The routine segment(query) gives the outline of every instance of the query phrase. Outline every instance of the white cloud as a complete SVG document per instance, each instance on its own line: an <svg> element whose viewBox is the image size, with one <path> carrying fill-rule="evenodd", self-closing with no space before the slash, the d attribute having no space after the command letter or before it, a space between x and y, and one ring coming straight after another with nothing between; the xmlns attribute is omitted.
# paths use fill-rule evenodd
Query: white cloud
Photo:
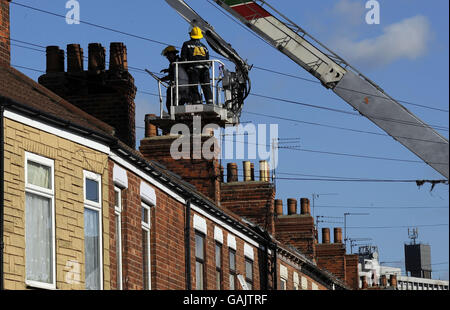
<svg viewBox="0 0 450 310"><path fill-rule="evenodd" d="M430 24L427 18L423 16L417 16L405 19L400 22L388 26L383 29L383 34L377 37L363 40L358 42L342 36L335 39L333 44L341 55L351 63L359 65L374 67L386 65L400 59L407 59L414 60L426 54L431 36L431 29Z"/></svg>
<svg viewBox="0 0 450 310"><path fill-rule="evenodd" d="M343 19L347 23L354 25L360 24L364 21L365 11L364 5L362 1L339 0L335 5L332 10L332 14L338 16Z"/></svg>

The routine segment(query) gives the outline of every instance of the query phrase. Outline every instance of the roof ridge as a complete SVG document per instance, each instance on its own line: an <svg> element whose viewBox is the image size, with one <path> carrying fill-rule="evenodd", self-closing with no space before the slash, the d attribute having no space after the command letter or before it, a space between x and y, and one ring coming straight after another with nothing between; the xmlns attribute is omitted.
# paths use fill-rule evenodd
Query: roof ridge
<svg viewBox="0 0 450 310"><path fill-rule="evenodd" d="M115 129L111 126L104 122L87 113L74 105L67 100L59 96L44 86L29 77L18 70L12 67L0 67L0 71L8 71L12 74L14 78L20 82L25 84L33 90L37 92L41 95L46 97L63 108L68 112L74 114L83 118L89 123L94 126L106 133L110 135L114 135Z"/></svg>

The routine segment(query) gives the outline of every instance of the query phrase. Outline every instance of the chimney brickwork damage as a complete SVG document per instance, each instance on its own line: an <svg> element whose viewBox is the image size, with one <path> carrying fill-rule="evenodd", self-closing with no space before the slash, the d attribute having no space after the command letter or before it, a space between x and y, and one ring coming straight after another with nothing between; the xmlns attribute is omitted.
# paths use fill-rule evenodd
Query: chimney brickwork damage
<svg viewBox="0 0 450 310"><path fill-rule="evenodd" d="M177 174L184 180L195 186L198 191L217 203L220 203L220 167L217 156L211 159L205 159L202 155L202 150L206 142L209 143L213 137L209 135L193 136L189 138L191 147L178 150L184 152L181 159L174 159L171 154L171 147L174 142L183 136L169 134L158 136L158 131L157 127L149 122L149 116L155 115L146 115L146 137L141 140L139 149L141 153L146 159L158 162L165 166L168 170ZM219 143L215 142L210 145L212 153L219 153Z"/></svg>
<svg viewBox="0 0 450 310"><path fill-rule="evenodd" d="M10 59L11 61L10 52L10 0L0 0L0 66L10 66Z"/></svg>
<svg viewBox="0 0 450 310"><path fill-rule="evenodd" d="M109 70L106 69L106 50L100 43L90 43L88 49L88 69L84 69L84 50L77 44L68 44L67 49L67 73L64 69L65 59L65 53L56 46L47 46L47 62L46 73L39 78L39 83L86 112L114 127L116 137L134 149L136 144L135 129L135 105L134 100L137 90L134 83L134 79L128 71L126 46L122 43L110 43Z"/></svg>

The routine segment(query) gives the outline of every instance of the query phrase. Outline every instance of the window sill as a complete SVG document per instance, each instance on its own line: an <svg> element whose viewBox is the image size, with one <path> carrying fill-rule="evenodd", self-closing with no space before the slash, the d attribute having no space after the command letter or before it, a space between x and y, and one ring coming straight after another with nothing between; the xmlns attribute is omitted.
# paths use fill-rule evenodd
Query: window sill
<svg viewBox="0 0 450 310"><path fill-rule="evenodd" d="M27 288L34 289L52 290L56 290L56 284L51 284L34 281L28 280L26 280L25 283L27 287Z"/></svg>

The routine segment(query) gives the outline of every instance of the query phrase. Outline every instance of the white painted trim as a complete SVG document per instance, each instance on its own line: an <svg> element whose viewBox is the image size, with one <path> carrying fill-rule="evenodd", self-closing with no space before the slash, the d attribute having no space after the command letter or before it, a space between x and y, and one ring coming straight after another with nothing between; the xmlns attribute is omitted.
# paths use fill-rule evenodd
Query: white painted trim
<svg viewBox="0 0 450 310"><path fill-rule="evenodd" d="M298 273L294 271L293 274L293 280L294 284L299 285L300 281L299 283L299 275Z"/></svg>
<svg viewBox="0 0 450 310"><path fill-rule="evenodd" d="M152 206L156 206L156 196L155 191L151 186L146 183L141 181L140 186L140 194L141 200L148 204Z"/></svg>
<svg viewBox="0 0 450 310"><path fill-rule="evenodd" d="M113 169L113 181L115 184L117 186L123 189L127 189L128 187L128 180L126 170L116 164L114 164Z"/></svg>
<svg viewBox="0 0 450 310"><path fill-rule="evenodd" d="M244 256L251 259L253 262L254 258L254 251L253 247L246 243L244 243Z"/></svg>
<svg viewBox="0 0 450 310"><path fill-rule="evenodd" d="M302 276L301 279L301 286L303 290L307 290L308 288L308 281L306 277Z"/></svg>
<svg viewBox="0 0 450 310"><path fill-rule="evenodd" d="M83 196L84 198L84 207L99 213L99 253L100 275L100 290L103 290L104 284L103 282L104 278L103 271L104 273L104 263L103 258L104 254L103 241L103 217L102 204L103 200L102 193L102 182L101 175L94 173L89 171L83 170L84 190ZM86 199L86 179L94 180L98 182L98 188L99 202L97 203Z"/></svg>
<svg viewBox="0 0 450 310"><path fill-rule="evenodd" d="M119 164L126 169L127 169L143 179L174 198L176 200L184 204L186 203L186 200L182 198L182 197L163 185L152 177L151 177L145 172L129 163L122 158L114 152L110 152L110 159L115 162Z"/></svg>
<svg viewBox="0 0 450 310"><path fill-rule="evenodd" d="M203 218L195 214L194 213L193 222L194 229L207 235L207 227L206 220Z"/></svg>
<svg viewBox="0 0 450 310"><path fill-rule="evenodd" d="M120 157L120 156L113 152L111 152L110 156L111 160L119 164L126 169L127 169L164 192L179 202L185 204L186 200L179 195L168 188L150 176L140 169L135 167ZM245 241L259 248L260 246L258 243L243 234L221 220L217 218L211 216L206 212L199 207L191 203L191 209L204 216L212 221L226 230L233 233Z"/></svg>
<svg viewBox="0 0 450 310"><path fill-rule="evenodd" d="M214 237L215 241L219 242L219 243L223 244L223 233L222 229L217 226L215 226L214 229Z"/></svg>
<svg viewBox="0 0 450 310"><path fill-rule="evenodd" d="M79 144L98 151L106 154L110 154L110 148L102 144L76 134L74 134L64 130L56 128L44 123L16 113L9 111L6 109L4 113L4 117L9 119L23 124L34 128L40 130L53 134L57 136Z"/></svg>
<svg viewBox="0 0 450 310"><path fill-rule="evenodd" d="M236 240L234 236L229 233L227 237L227 243L228 247L236 251Z"/></svg>
<svg viewBox="0 0 450 310"><path fill-rule="evenodd" d="M265 247L260 246L257 242L251 239L247 236L232 227L219 219L215 218L216 217L211 218L206 212L199 207L193 204L191 204L191 209L202 215L206 217L212 221L216 224L220 226L230 233L232 233L239 237L241 239L255 246L256 247L264 249L263 248Z"/></svg>
<svg viewBox="0 0 450 310"><path fill-rule="evenodd" d="M91 207L95 207L101 210L102 206L102 202L101 189L102 185L101 180L101 176L98 174L89 171L83 170L84 190L84 196L83 194L84 200L84 204L89 206ZM88 179L97 182L98 188L98 195L99 195L98 199L99 201L97 202L89 200L86 197L87 192L86 189L86 179Z"/></svg>
<svg viewBox="0 0 450 310"><path fill-rule="evenodd" d="M152 288L151 275L151 238L150 234L151 228L151 207L144 202L141 202L141 207L146 209L148 213L148 223L145 223L141 218L141 228L146 232L148 240L147 249L148 264L147 265L149 286L149 290L153 289Z"/></svg>
<svg viewBox="0 0 450 310"><path fill-rule="evenodd" d="M116 254L118 251L118 257L116 257L116 264L118 264L118 275L116 275L116 283L119 290L123 290L123 281L122 250L123 250L122 245L122 222L121 224L122 218L122 196L120 188L116 187L114 187L114 192L119 194L118 195L118 202L115 206L115 210L114 213L116 217L117 215L118 221L118 231L116 231L116 236L118 243L119 249L116 248ZM117 242L116 245L117 247Z"/></svg>
<svg viewBox="0 0 450 310"><path fill-rule="evenodd" d="M27 152L25 152L24 174L25 178L25 195L27 192L29 193L41 196L50 199L51 212L52 216L52 276L52 283L47 283L36 281L26 279L26 272L25 275L25 283L30 286L38 288L49 289L53 290L56 289L57 276L56 273L56 216L55 195L54 197L55 188L54 160L46 158L42 156ZM43 165L49 166L51 169L51 190L34 185L32 184L28 184L28 173L27 164L29 160L33 162L39 163ZM26 238L26 218L25 220L25 240Z"/></svg>
<svg viewBox="0 0 450 310"><path fill-rule="evenodd" d="M288 278L288 272L287 267L284 266L280 264L280 277L286 280L287 282Z"/></svg>

